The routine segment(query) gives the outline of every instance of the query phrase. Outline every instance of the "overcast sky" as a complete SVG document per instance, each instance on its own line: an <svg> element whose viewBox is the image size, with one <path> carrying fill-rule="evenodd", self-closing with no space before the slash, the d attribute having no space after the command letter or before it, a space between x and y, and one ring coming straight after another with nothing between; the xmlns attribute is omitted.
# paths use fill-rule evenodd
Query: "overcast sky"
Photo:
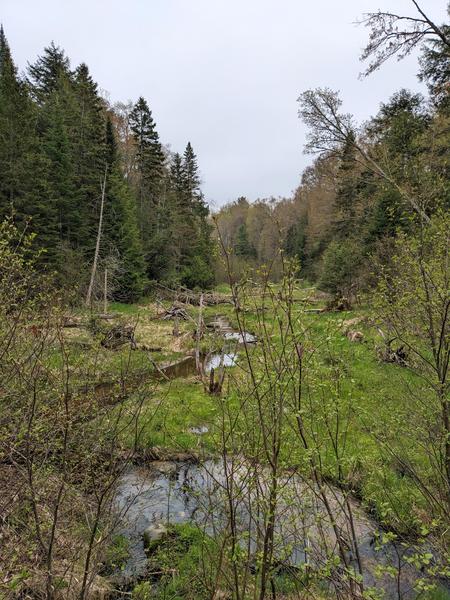
<svg viewBox="0 0 450 600"><path fill-rule="evenodd" d="M312 159L302 153L305 131L297 116L297 98L303 90L319 86L328 86L341 91L346 110L363 120L376 112L380 103L401 87L422 89L416 79L417 63L416 56L400 63L392 62L366 80L357 80L362 67L358 57L367 37L367 29L353 24L363 13L381 8L407 14L413 13L411 0L0 0L0 16L16 62L22 71L52 40L67 51L73 66L86 61L98 85L109 93L111 101L133 99L142 95L149 101L162 142L169 144L174 151L182 151L189 139L197 153L207 199L214 208L243 194L249 198L290 195L298 184L301 172ZM422 5L439 22L444 19L446 0L423 0Z"/></svg>

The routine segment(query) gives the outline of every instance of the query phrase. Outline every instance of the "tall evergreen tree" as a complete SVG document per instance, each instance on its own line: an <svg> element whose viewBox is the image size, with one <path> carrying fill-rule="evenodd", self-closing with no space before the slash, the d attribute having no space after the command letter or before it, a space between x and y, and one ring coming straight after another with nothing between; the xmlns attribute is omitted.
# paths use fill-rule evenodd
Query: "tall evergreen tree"
<svg viewBox="0 0 450 600"><path fill-rule="evenodd" d="M105 109L104 104L98 93L98 86L93 80L86 65L82 63L74 72L72 85L73 93L73 110L68 125L72 141L71 145L75 184L77 191L77 206L81 221L78 235L80 244L90 255L92 252L99 209L99 190L105 167Z"/></svg>
<svg viewBox="0 0 450 600"><path fill-rule="evenodd" d="M105 223L102 246L104 259L111 256L118 259L117 271L114 278L116 283L114 295L119 300L129 302L138 300L143 291L145 279L145 263L138 228L133 196L129 187L122 174L113 125L109 116L106 122L106 157L108 168L106 191Z"/></svg>
<svg viewBox="0 0 450 600"><path fill-rule="evenodd" d="M33 93L36 99L40 102L44 101L58 86L61 76L70 77L70 62L64 51L52 42L49 46L45 48L42 56L39 56L35 63L28 66L28 71Z"/></svg>
<svg viewBox="0 0 450 600"><path fill-rule="evenodd" d="M39 104L39 128L43 150L49 162L48 182L51 194L58 199L59 231L62 245L76 252L72 259L76 262L89 258L92 254L95 243L100 201L100 185L103 177L105 161L105 123L103 103L98 94L97 86L90 76L87 66L82 64L72 73L70 69L70 63L64 52L52 43L29 69L29 75L33 93ZM65 171L65 177L60 176L61 169Z"/></svg>
<svg viewBox="0 0 450 600"><path fill-rule="evenodd" d="M180 282L189 287L199 286L204 287L210 285L213 279L212 268L212 256L211 227L208 221L209 209L205 202L200 186L201 181L196 156L190 143L188 143L181 161L179 156L175 155L172 167L171 184L175 191L176 204L174 226L174 234L177 241L178 271Z"/></svg>
<svg viewBox="0 0 450 600"><path fill-rule="evenodd" d="M30 230L37 234L36 244L42 248L48 248L47 253L42 255L42 260L54 265L56 264L58 240L56 224L56 207L53 199L49 198L46 176L48 164L42 152L36 131L37 113L29 96L27 85L17 77L17 73L3 28L1 26L0 31L0 216L13 215L17 223L21 226L28 220Z"/></svg>
<svg viewBox="0 0 450 600"><path fill-rule="evenodd" d="M141 96L134 106L129 118L130 126L136 145L136 161L133 179L137 200L137 212L142 242L146 258L148 276L154 279L159 277L159 269L157 265L161 250L161 240L165 237L162 231L162 209L164 189L164 156L152 114L145 99Z"/></svg>
<svg viewBox="0 0 450 600"><path fill-rule="evenodd" d="M256 258L256 250L250 242L248 235L247 227L244 221L238 228L237 233L235 245L235 252L236 256L240 256L244 258Z"/></svg>
<svg viewBox="0 0 450 600"><path fill-rule="evenodd" d="M136 163L135 167L136 185L138 191L139 211L141 226L151 223L154 217L153 210L158 200L161 189L161 183L163 172L164 157L152 113L145 99L141 96L134 106L130 114L130 128L134 136L136 147Z"/></svg>
<svg viewBox="0 0 450 600"><path fill-rule="evenodd" d="M307 224L307 216L305 216L293 224L288 228L284 245L284 249L288 257L297 259L300 263L301 269L305 269L306 251L305 253L306 243L306 234L305 232Z"/></svg>
<svg viewBox="0 0 450 600"><path fill-rule="evenodd" d="M188 142L183 155L183 174L185 190L186 193L191 199L201 195L200 185L201 183L197 161L197 158L190 142Z"/></svg>

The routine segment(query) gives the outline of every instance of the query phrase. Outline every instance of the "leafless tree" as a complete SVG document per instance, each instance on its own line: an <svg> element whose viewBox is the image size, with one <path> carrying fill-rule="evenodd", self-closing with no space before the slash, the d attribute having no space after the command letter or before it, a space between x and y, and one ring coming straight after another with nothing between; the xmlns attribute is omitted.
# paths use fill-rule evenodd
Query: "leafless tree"
<svg viewBox="0 0 450 600"><path fill-rule="evenodd" d="M450 50L450 38L448 32L444 27L437 25L419 4L416 0L411 0L416 10L416 14L412 16L400 15L396 13L381 10L365 15L361 23L370 29L369 41L362 53L361 60L366 61L372 59L363 75L369 75L378 69L387 61L395 56L400 60L406 57L414 50L429 40L438 39Z"/></svg>

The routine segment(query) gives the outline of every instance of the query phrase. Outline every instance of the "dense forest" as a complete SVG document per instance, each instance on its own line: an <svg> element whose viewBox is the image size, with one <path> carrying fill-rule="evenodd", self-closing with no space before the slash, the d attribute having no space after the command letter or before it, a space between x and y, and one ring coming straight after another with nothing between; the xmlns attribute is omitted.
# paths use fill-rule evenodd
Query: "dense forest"
<svg viewBox="0 0 450 600"><path fill-rule="evenodd" d="M427 95L401 88L364 124L347 113L338 93L328 88L299 90L298 116L308 128L304 152L313 156L292 197L250 199L242 196L212 212L202 190L202 173L192 144L175 153L161 140L147 99L112 103L100 91L85 63L74 68L65 52L52 42L20 75L4 29L0 26L0 600L448 600L450 589L450 23L436 23L420 3L412 0L412 15L378 11L363 16L369 36L361 57L367 78L388 61L418 54L418 75Z"/></svg>
<svg viewBox="0 0 450 600"><path fill-rule="evenodd" d="M34 233L36 250L41 250L42 269L55 271L59 285L75 284L81 289L87 286L97 238L104 187L104 205L98 266L99 272L107 268L111 276L111 296L131 302L141 297L151 281L162 281L190 286L208 286L213 282L209 212L201 191L197 158L189 141L183 153L171 154L162 146L148 102L142 96L132 105L109 106L100 96L87 65L82 64L73 70L63 50L51 44L28 70L26 79L18 76L3 27L0 32L0 63L1 67L0 112L0 210L2 218L10 216L19 227Z"/></svg>
<svg viewBox="0 0 450 600"><path fill-rule="evenodd" d="M450 107L448 86L449 68L448 50L442 40L423 53L419 77L428 83L429 98L402 89L380 107L379 113L359 128L350 115L340 114L341 102L335 92L325 89L304 92L299 99L299 115L311 129L306 151L319 155L305 171L293 198L260 200L253 203L242 197L221 209L217 219L223 238L234 250L236 269L241 273L258 265L267 264L276 280L281 274L280 249L288 256L299 260L302 276L317 283L321 288L334 294L347 294L369 289L372 283L373 259L388 260L388 248L399 231L411 232L417 219L427 220L440 211L448 210L450 199L448 151L449 143ZM225 276L218 271L219 280Z"/></svg>

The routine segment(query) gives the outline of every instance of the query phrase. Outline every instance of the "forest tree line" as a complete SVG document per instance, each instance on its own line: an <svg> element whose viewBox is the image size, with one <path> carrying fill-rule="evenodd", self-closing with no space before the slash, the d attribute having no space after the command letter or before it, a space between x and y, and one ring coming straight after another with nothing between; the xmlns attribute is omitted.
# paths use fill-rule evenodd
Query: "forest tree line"
<svg viewBox="0 0 450 600"><path fill-rule="evenodd" d="M318 283L321 288L334 294L348 294L369 287L373 280L373 261L388 262L393 242L399 232L410 233L418 222L427 222L432 215L450 207L450 58L449 25L442 25L438 30L443 36L435 35L421 48L419 79L427 84L428 97L402 88L380 106L378 113L361 126L349 115L341 112L341 101L338 94L327 88L307 91L299 97L299 116L310 129L306 150L315 156L313 164L305 169L299 185L292 198L264 199L252 202L242 197L222 208L216 217L224 244L233 251L235 272L241 274L256 266L266 265L275 281L282 272L280 250L287 256L298 259L303 277ZM374 13L368 26L372 28L373 40L383 42L382 34L388 32L386 22L396 26L395 16L388 13ZM389 57L376 56L368 69L369 74ZM377 50L371 40L362 58L371 58ZM226 277L219 268L217 274L219 279ZM424 39L418 35L416 42L421 43Z"/></svg>
<svg viewBox="0 0 450 600"><path fill-rule="evenodd" d="M29 65L25 76L19 76L3 27L0 31L0 220L12 218L20 230L35 233L34 247L40 254L41 268L56 274L58 284L86 288L94 256L104 186L104 209L97 274L100 279L103 270L108 269L112 297L125 301L138 300L153 281L164 281L171 285L208 286L213 280L211 257L211 226L208 219L209 210L202 193L197 159L191 144L187 143L184 153L171 153L161 143L148 102L142 96L134 103L111 106L100 94L87 66L83 63L73 70L64 51L52 43L34 63Z"/></svg>
<svg viewBox="0 0 450 600"><path fill-rule="evenodd" d="M352 116L341 112L340 96L328 88L305 91L299 98L299 115L310 129L306 151L316 155L312 164L304 170L299 186L291 198L263 199L252 202L242 196L212 215L203 195L196 155L189 142L182 154L170 152L161 142L147 100L110 105L101 95L85 63L72 70L66 53L52 43L22 77L18 75L3 28L0 33L0 219L11 216L17 224L36 234L35 245L42 250L41 265L56 271L59 284L86 287L94 255L101 203L102 181L105 185L105 211L101 237L98 278L108 269L113 298L132 302L149 291L156 280L172 287L206 288L227 279L217 246L231 250L236 277L265 265L276 282L281 272L281 253L299 261L302 276L335 295L346 295L371 285L373 260L389 261L390 248L398 232L410 232L416 223L449 206L450 87L449 26L445 24L421 48L419 79L427 84L428 96L402 89L381 105L378 113L364 124L356 124ZM383 35L396 25L395 15L375 12L369 25L373 34L362 58L373 59L366 72L370 73L391 56L383 54ZM426 39L419 36L411 47Z"/></svg>

